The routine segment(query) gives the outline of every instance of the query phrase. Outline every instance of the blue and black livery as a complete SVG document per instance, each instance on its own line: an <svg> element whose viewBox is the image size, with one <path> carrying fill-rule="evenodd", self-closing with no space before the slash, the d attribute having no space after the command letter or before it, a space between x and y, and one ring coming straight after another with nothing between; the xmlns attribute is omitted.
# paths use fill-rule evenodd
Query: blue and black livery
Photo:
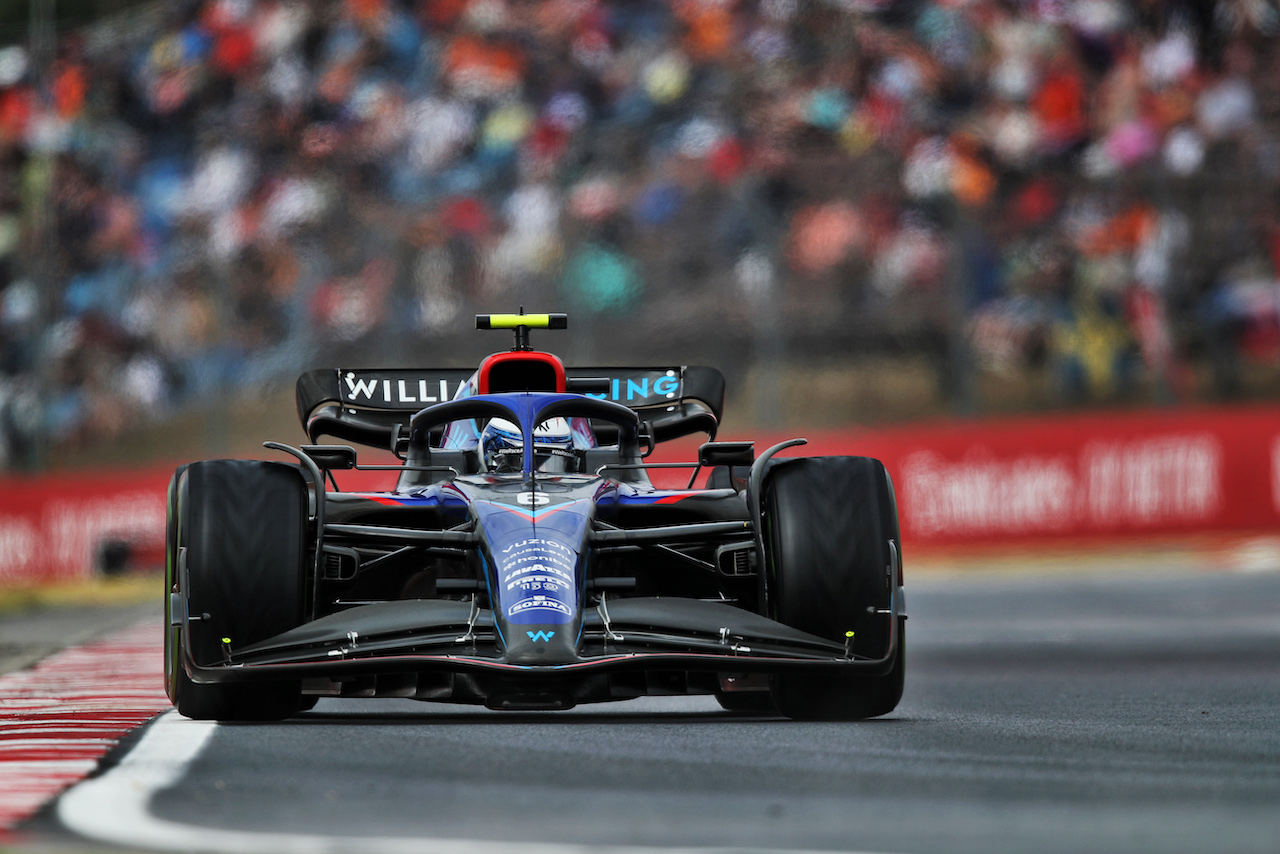
<svg viewBox="0 0 1280 854"><path fill-rule="evenodd" d="M513 329L517 344L468 372L449 370L313 371L298 380L298 414L313 444L323 435L394 451L399 466L360 466L350 445L268 445L294 462L213 460L180 467L170 488L167 671L170 698L184 715L219 719L286 718L325 696L390 696L487 705L496 709L548 709L655 694L713 693L726 709L804 718L859 718L890 713L901 696L905 663L901 552L892 483L880 462L864 457L775 457L800 439L755 454L751 443L714 441L723 407L723 377L711 367L570 369L529 345L530 328L564 328L564 315L480 315L477 327ZM658 442L693 433L707 434L684 489L656 489L646 457ZM522 434L520 470L497 468L470 439L495 418ZM536 433L555 418L576 425L571 469L539 471ZM355 468L385 468L397 481L387 492L342 492L334 475Z"/></svg>

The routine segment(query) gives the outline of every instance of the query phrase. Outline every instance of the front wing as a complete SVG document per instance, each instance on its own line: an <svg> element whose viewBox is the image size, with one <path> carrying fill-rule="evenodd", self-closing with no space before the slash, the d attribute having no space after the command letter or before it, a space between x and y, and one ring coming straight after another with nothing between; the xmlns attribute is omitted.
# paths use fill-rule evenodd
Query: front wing
<svg viewBox="0 0 1280 854"><path fill-rule="evenodd" d="M528 678L532 683L550 677L632 670L684 670L733 674L768 674L794 670L819 670L873 676L890 671L900 644L901 591L892 592L890 608L881 613L889 623L889 641L884 657L872 659L851 654L843 645L804 633L756 614L718 602L673 598L640 598L604 600L584 617L577 661L547 666L506 663L491 613L471 602L440 600L409 600L360 606L324 617L243 649L227 648L224 663L201 667L187 655L184 664L193 681L200 683L347 677L423 673L489 673ZM174 615L185 634L190 625L186 615Z"/></svg>

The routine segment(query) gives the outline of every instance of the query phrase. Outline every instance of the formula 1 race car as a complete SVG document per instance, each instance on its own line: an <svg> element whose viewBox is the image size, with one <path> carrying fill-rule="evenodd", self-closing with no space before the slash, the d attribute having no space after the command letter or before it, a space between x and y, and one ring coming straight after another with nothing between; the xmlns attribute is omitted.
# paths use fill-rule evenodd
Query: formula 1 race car
<svg viewBox="0 0 1280 854"><path fill-rule="evenodd" d="M530 329L565 328L566 316L521 314L477 316L477 328L514 330L515 347L485 358L477 370L316 370L297 381L298 414L312 443L324 435L394 452L398 465L361 466L351 445L264 443L291 461L212 460L184 464L173 476L168 495L166 676L168 696L183 715L204 720L275 720L312 707L318 697L394 697L485 705L492 709L549 710L649 695L713 694L726 710L809 719L858 719L890 713L904 691L904 611L897 509L891 480L880 461L863 457L782 458L778 452L805 442L797 438L755 454L752 442L714 442L723 407L724 377L707 366L566 369L556 356L530 348ZM394 470L395 488L385 492L338 492L335 471ZM690 463L645 463L656 444L693 433L709 437ZM651 481L674 467L691 472L686 488L656 488Z"/></svg>

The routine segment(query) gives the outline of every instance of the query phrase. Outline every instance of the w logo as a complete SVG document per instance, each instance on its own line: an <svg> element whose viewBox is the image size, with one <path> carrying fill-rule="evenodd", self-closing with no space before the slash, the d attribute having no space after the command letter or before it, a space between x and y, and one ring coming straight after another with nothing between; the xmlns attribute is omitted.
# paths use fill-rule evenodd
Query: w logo
<svg viewBox="0 0 1280 854"><path fill-rule="evenodd" d="M555 631L551 631L549 632L540 630L535 633L530 631L526 633L530 640L537 641L541 641L545 642L551 640L555 635Z"/></svg>

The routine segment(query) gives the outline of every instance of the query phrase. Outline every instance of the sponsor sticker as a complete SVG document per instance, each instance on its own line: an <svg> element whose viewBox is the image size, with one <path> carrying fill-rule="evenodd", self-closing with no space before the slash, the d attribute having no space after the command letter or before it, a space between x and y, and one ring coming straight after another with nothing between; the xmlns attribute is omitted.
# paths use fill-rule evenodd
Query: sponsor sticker
<svg viewBox="0 0 1280 854"><path fill-rule="evenodd" d="M452 399L474 373L467 369L377 370L340 369L338 373L339 392L342 404L370 408L395 409L417 409L435 403ZM611 369L596 371L588 368L581 374L602 377L608 381L608 391L587 393L591 397L609 400L633 407L651 406L679 400L683 394L683 380L680 368L657 368L628 370ZM571 372L575 376L580 375L580 370Z"/></svg>
<svg viewBox="0 0 1280 854"><path fill-rule="evenodd" d="M544 609L568 616L572 616L572 611L568 605L555 598L543 595L536 595L523 599L510 606L507 610L508 617L514 617L534 609Z"/></svg>
<svg viewBox="0 0 1280 854"><path fill-rule="evenodd" d="M460 369L451 371L357 370L339 370L339 391L342 403L360 407L394 409L419 409L430 404L451 400L461 386L469 377L472 372Z"/></svg>

